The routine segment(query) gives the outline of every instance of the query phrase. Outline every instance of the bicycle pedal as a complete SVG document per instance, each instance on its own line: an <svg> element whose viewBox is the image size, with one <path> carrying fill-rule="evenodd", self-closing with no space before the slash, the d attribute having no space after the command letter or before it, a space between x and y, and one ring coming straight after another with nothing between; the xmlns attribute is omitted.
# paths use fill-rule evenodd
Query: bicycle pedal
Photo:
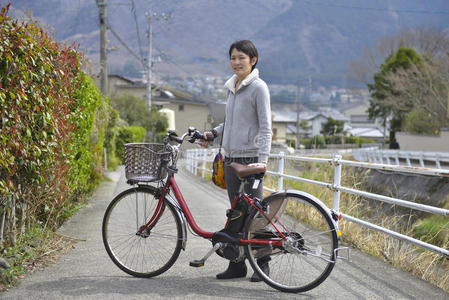
<svg viewBox="0 0 449 300"><path fill-rule="evenodd" d="M194 261L190 261L189 265L192 267L200 267L204 266L204 260L192 260Z"/></svg>
<svg viewBox="0 0 449 300"><path fill-rule="evenodd" d="M212 249L210 249L202 259L198 260L194 260L189 263L190 266L195 267L200 267L204 266L205 262L212 254L213 253L224 246L223 243L218 242L218 243L215 244Z"/></svg>

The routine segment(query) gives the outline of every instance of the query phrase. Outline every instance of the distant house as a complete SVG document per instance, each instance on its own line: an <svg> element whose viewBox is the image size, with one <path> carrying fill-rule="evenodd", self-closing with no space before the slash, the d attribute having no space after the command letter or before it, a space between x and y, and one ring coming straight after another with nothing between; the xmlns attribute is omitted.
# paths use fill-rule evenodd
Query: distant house
<svg viewBox="0 0 449 300"><path fill-rule="evenodd" d="M363 128L364 127L359 127L357 128L352 128L347 131L347 133L351 136L359 137L364 138L371 139L379 141L381 141L384 139L384 135L382 131L380 129L376 128L371 128L367 127Z"/></svg>
<svg viewBox="0 0 449 300"><path fill-rule="evenodd" d="M347 131L349 135L359 137L377 140L381 142L384 138L384 133L385 129L382 125L380 119L373 120L369 119L369 116L367 111L369 107L369 101L363 101L365 102L360 102L352 106L344 111L344 115L349 119Z"/></svg>
<svg viewBox="0 0 449 300"><path fill-rule="evenodd" d="M209 106L210 104L195 98L191 94L169 87L152 85L152 104L160 109L164 109L165 113L173 111L174 115L174 127L177 133L184 133L190 125L202 131L211 128L211 116ZM108 90L111 97L121 94L128 93L141 98L146 98L147 88L146 83L140 79L127 78L119 75L109 75L109 86Z"/></svg>
<svg viewBox="0 0 449 300"><path fill-rule="evenodd" d="M349 119L349 123L348 124L352 127L371 127L371 128L380 126L380 124L378 120L373 120L369 119L369 116L367 111L369 107L369 102L367 101L363 101L365 102L360 102L344 110L343 114Z"/></svg>
<svg viewBox="0 0 449 300"><path fill-rule="evenodd" d="M281 143L287 143L289 138L288 136L287 129L288 126L296 126L296 113L283 111L272 111L272 123L273 141Z"/></svg>
<svg viewBox="0 0 449 300"><path fill-rule="evenodd" d="M292 142L296 143L298 130L297 127L297 113L293 111L273 111L272 114L273 141L281 143L287 143ZM306 121L308 129L299 128L299 135L302 137L307 137L320 135L323 125L328 121L328 117L345 123L349 120L343 115L337 111L329 109L324 109L318 112L308 111L300 112L299 117L300 121Z"/></svg>

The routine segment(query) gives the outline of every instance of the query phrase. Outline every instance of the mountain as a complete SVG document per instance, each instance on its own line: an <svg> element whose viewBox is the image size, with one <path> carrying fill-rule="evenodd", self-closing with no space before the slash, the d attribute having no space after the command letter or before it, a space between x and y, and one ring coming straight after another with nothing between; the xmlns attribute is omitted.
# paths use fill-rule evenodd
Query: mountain
<svg viewBox="0 0 449 300"><path fill-rule="evenodd" d="M388 0L370 1L348 0L204 0L166 0L152 2L151 10L157 15L153 19L153 51L155 59L154 70L156 74L184 77L195 75L208 75L229 76L231 71L228 65L228 46L237 39L252 39L258 48L260 57L258 66L264 79L269 83L289 84L310 79L322 85L344 85L349 63L360 56L364 47L373 46L377 40L385 36L397 33L400 29L427 26L449 29L449 2L445 0L422 1L418 0ZM74 41L79 42L82 49L97 68L99 57L99 32L98 9L94 0L11 0L10 15L23 19L26 12L31 13L42 22L54 28L55 37L70 44ZM129 0L108 0L109 47L116 50L109 53L108 61L110 72L133 76L140 76L141 64L129 53L112 32L116 33L135 53L139 53L139 39L143 55L146 56L147 41L146 32L148 25L146 13L150 10L149 1ZM5 6L8 1L0 0L1 7ZM162 18L163 14L170 15L168 19Z"/></svg>

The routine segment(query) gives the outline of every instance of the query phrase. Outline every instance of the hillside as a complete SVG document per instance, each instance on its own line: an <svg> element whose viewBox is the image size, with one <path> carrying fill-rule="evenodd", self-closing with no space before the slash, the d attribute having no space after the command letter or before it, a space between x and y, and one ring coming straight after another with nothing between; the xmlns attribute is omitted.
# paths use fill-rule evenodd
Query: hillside
<svg viewBox="0 0 449 300"><path fill-rule="evenodd" d="M171 16L168 20L156 19L153 23L155 58L155 71L163 75L189 76L199 74L225 76L230 73L227 58L227 47L236 39L251 38L259 48L261 60L259 66L264 77L270 83L285 84L312 78L314 83L344 86L349 62L360 56L364 47L371 46L381 37L396 33L402 28L422 26L432 26L449 29L449 2L444 0L423 1L417 0L391 0L371 1L341 0L331 1L283 0L279 1L269 0L166 0L153 2L152 11L158 14L167 13ZM94 0L39 0L12 0L11 15L20 16L29 8L33 11L34 16L53 27L57 38L71 43L76 40L94 63L98 64L99 42L98 10ZM145 12L149 10L148 1L126 1L108 0L108 18L110 26L135 52L139 53L139 37L145 55L147 43L146 35L147 19ZM109 32L109 47L119 49L109 53L110 72L139 76L141 67L138 61L129 54L123 45ZM140 36L138 37L134 11L137 19ZM9 1L0 0L2 7ZM135 2L135 10L132 9L131 2Z"/></svg>

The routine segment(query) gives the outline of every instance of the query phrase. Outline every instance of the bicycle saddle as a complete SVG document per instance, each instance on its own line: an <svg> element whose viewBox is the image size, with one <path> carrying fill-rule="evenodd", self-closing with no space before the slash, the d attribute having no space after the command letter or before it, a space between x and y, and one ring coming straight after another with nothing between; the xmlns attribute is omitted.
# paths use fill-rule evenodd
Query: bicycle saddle
<svg viewBox="0 0 449 300"><path fill-rule="evenodd" d="M242 178L255 174L261 173L265 173L266 169L266 165L262 165L252 166L245 165L234 162L230 163L230 168L235 172L238 177Z"/></svg>

